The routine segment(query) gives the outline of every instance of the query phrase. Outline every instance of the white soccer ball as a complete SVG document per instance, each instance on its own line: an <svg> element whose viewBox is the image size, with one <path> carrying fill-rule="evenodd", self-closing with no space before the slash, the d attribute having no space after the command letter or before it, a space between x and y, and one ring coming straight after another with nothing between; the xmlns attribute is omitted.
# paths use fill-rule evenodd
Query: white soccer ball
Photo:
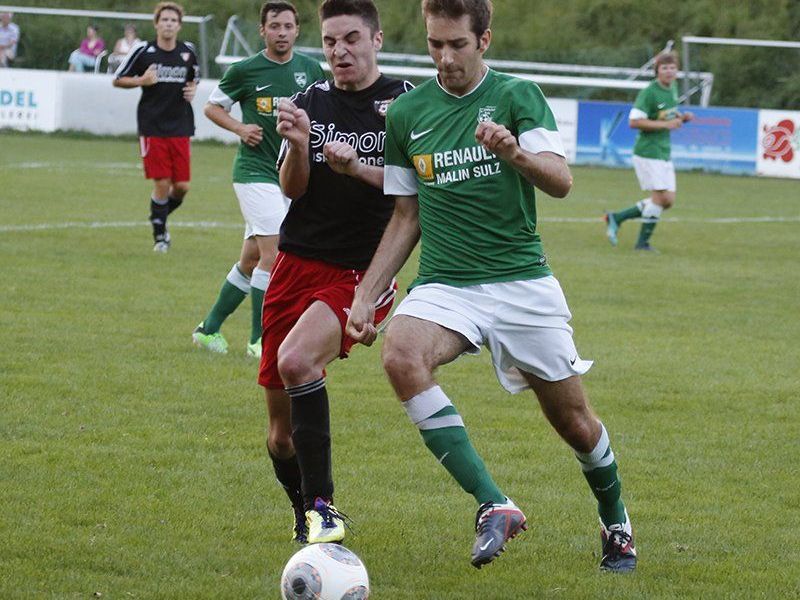
<svg viewBox="0 0 800 600"><path fill-rule="evenodd" d="M287 563L281 576L281 592L283 600L366 600L369 595L369 581L365 566L356 554L339 544L324 543L309 545L294 554Z"/></svg>

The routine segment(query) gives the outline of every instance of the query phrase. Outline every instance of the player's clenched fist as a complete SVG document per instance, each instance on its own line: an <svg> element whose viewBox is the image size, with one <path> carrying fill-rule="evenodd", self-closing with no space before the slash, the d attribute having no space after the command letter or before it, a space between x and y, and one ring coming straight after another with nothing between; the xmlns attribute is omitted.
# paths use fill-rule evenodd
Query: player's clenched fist
<svg viewBox="0 0 800 600"><path fill-rule="evenodd" d="M476 140L488 151L507 161L512 160L520 149L515 136L504 126L490 121L486 121L479 124L475 133Z"/></svg>
<svg viewBox="0 0 800 600"><path fill-rule="evenodd" d="M238 132L237 132L243 143L249 146L254 147L258 145L263 139L263 130L260 126L253 124L242 124Z"/></svg>
<svg viewBox="0 0 800 600"><path fill-rule="evenodd" d="M308 143L310 127L309 117L305 111L296 107L290 100L283 99L278 103L277 130L279 134L290 143L297 146L306 146Z"/></svg>
<svg viewBox="0 0 800 600"><path fill-rule="evenodd" d="M197 85L197 81L187 81L182 90L184 99L187 102L191 103L196 95Z"/></svg>
<svg viewBox="0 0 800 600"><path fill-rule="evenodd" d="M355 298L352 304L345 329L345 333L355 341L364 345L369 346L373 344L377 337L377 330L374 324L375 318L375 308L373 304L365 302Z"/></svg>
<svg viewBox="0 0 800 600"><path fill-rule="evenodd" d="M326 160L331 169L338 173L351 176L355 176L360 164L358 155L356 150L346 142L338 141L326 143L323 149L323 153Z"/></svg>
<svg viewBox="0 0 800 600"><path fill-rule="evenodd" d="M148 87L154 85L158 83L158 68L156 64L151 64L140 77L140 84L144 87Z"/></svg>

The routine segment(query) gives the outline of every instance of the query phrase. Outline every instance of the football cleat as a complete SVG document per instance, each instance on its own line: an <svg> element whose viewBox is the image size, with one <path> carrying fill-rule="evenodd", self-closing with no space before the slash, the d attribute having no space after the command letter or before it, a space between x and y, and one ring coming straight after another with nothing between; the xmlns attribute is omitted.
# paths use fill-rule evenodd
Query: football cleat
<svg viewBox="0 0 800 600"><path fill-rule="evenodd" d="M479 507L476 517L476 536L471 555L471 564L475 567L480 569L482 565L490 563L504 551L506 541L513 538L521 532L527 529L526 518L522 511L507 497L505 503L498 503L486 502Z"/></svg>
<svg viewBox="0 0 800 600"><path fill-rule="evenodd" d="M158 235L154 236L154 242L153 251L159 253L167 253L170 247L170 238L168 232L162 235Z"/></svg>
<svg viewBox="0 0 800 600"><path fill-rule="evenodd" d="M246 356L249 357L255 358L260 360L262 348L261 339L253 343L248 343L246 350Z"/></svg>
<svg viewBox="0 0 800 600"><path fill-rule="evenodd" d="M293 530L292 541L303 545L308 543L308 530L305 512L302 506L293 506L294 521Z"/></svg>
<svg viewBox="0 0 800 600"><path fill-rule="evenodd" d="M308 544L323 543L338 543L342 542L345 536L345 522L346 516L342 514L326 499L317 497L314 502L314 508L305 512L308 534Z"/></svg>
<svg viewBox="0 0 800 600"><path fill-rule="evenodd" d="M658 250L656 249L647 242L639 244L638 242L633 249L640 251L650 252L654 254L659 254Z"/></svg>
<svg viewBox="0 0 800 600"><path fill-rule="evenodd" d="M606 223L606 235L608 239L612 246L617 246L618 242L617 234L619 226L611 212L605 212L604 219Z"/></svg>
<svg viewBox="0 0 800 600"><path fill-rule="evenodd" d="M614 524L607 528L601 523L602 558L600 564L600 569L604 571L622 573L631 572L635 570L637 563L637 556L634 544L631 525L626 511L625 516L627 521L623 524Z"/></svg>
<svg viewBox="0 0 800 600"><path fill-rule="evenodd" d="M229 345L220 332L208 334L204 331L202 321L195 329L192 335L194 345L200 348L203 348L212 352L226 354Z"/></svg>

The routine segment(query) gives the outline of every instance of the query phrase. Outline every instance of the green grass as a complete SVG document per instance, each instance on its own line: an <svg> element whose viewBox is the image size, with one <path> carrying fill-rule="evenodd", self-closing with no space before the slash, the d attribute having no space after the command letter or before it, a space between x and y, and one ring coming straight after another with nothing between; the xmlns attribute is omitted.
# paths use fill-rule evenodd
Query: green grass
<svg viewBox="0 0 800 600"><path fill-rule="evenodd" d="M568 201L540 199L541 231L554 269L568 295L580 354L597 362L584 381L593 403L610 431L636 533L641 565L635 576L615 577L598 573L599 539L593 502L571 453L546 424L531 394L509 396L496 384L487 353L458 361L440 371L440 381L456 403L495 478L527 513L533 526L492 566L477 572L468 565L475 505L437 466L394 398L380 368L378 349L359 348L329 369L338 505L357 522L348 543L368 564L375 599L624 598L774 598L800 595L800 512L798 452L800 229L797 182L680 173L678 204L654 235L660 256L634 254L635 224L624 225L619 249L607 246L599 218L605 208L620 208L642 197L632 172L575 168L575 188ZM240 216L228 181L233 149L211 145L195 145L193 192L172 222L173 248L167 256L153 255L146 218L149 188L139 171L136 142L0 134L0 324L0 598L163 598L277 598L280 571L294 549L288 541L290 513L264 453L265 411L254 364L244 357L250 318L245 306L224 325L232 354L215 357L193 349L189 335L211 303L241 244ZM709 222L720 217L783 217L783 222ZM31 229L30 225L92 222L116 226ZM412 278L413 265L402 272L403 284Z"/></svg>

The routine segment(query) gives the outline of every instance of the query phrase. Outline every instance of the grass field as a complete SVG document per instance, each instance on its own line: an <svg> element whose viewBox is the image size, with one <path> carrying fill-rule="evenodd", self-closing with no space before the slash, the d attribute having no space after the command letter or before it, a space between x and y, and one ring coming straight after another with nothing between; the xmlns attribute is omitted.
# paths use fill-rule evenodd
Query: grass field
<svg viewBox="0 0 800 600"><path fill-rule="evenodd" d="M605 208L619 208L642 197L632 172L575 168L575 187L568 201L540 199L541 230L552 266L566 291L580 354L596 361L584 383L612 438L637 539L641 565L633 577L608 576L597 572L600 547L593 501L574 458L545 422L531 394L509 396L496 384L486 352L441 369L440 381L456 403L495 478L527 513L532 526L494 565L477 572L468 563L475 506L436 463L397 404L383 375L377 348L361 349L329 369L338 506L356 520L347 544L366 561L375 599L787 598L800 596L800 409L800 267L800 196L798 182L680 173L678 203L653 237L659 256L633 253L637 225L625 224L618 249L607 245L599 218ZM195 145L193 192L171 222L173 248L167 256L152 253L146 206L149 190L139 171L136 142L0 134L0 519L0 598L270 598L278 598L279 573L292 552L288 503L273 478L264 450L265 412L254 363L244 357L250 312L244 305L223 328L232 348L228 356L210 356L191 347L190 332L206 313L241 244L240 218L228 179L233 149L214 145ZM413 263L402 272L403 284L413 276Z"/></svg>

